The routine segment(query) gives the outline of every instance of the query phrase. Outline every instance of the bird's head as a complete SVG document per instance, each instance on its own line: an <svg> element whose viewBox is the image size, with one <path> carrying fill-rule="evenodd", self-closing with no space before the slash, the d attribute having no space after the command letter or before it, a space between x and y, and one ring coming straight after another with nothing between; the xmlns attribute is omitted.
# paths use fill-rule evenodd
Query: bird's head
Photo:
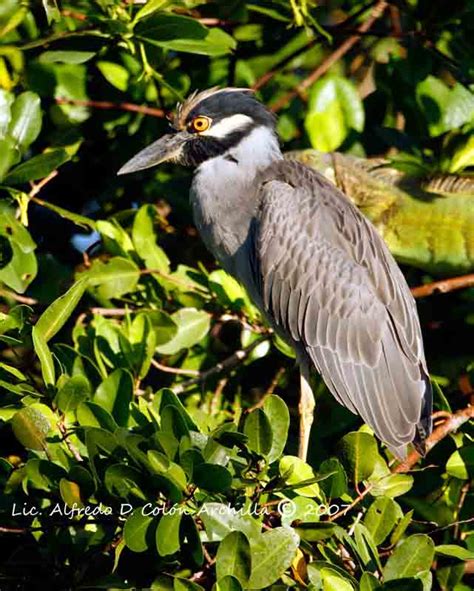
<svg viewBox="0 0 474 591"><path fill-rule="evenodd" d="M118 174L125 174L145 169L167 161L172 161L187 166L195 167L207 160L226 153L236 147L256 129L262 128L274 133L275 117L254 96L252 90L240 88L213 88L200 92L194 92L183 103L178 105L174 116L171 121L172 132L165 135L132 158L119 170Z"/></svg>

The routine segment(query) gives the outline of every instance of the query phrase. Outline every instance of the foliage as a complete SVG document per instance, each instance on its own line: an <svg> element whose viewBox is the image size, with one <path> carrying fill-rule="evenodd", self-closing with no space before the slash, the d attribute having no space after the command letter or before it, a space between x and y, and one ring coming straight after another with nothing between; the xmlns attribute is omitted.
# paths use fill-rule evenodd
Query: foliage
<svg viewBox="0 0 474 591"><path fill-rule="evenodd" d="M466 568L474 562L474 532L472 528L474 449L472 423L442 439L417 470L407 474L393 472L393 459L368 429L327 395L324 384L316 380L317 404L309 461L296 459L297 374L287 346L269 332L241 285L217 268L194 233L187 201L188 173L169 166L119 181L114 173L133 154L167 129L163 115L191 89L219 85L260 86L261 77L275 70L260 92L265 103L276 105L367 19L373 6L357 2L243 2L82 0L75 2L5 0L0 7L0 405L2 548L0 579L2 589L131 589L217 590L304 588L326 591L428 589L465 591L473 584ZM281 106L278 129L287 149L339 150L361 156L389 153L394 166L412 174L469 173L474 165L471 37L473 10L469 2L449 5L412 0L393 4L366 35L310 87L306 106L298 96ZM430 369L434 375L436 410L450 413L466 406L472 378L472 291L437 296L419 304ZM404 268L412 284L431 279L413 267Z"/></svg>

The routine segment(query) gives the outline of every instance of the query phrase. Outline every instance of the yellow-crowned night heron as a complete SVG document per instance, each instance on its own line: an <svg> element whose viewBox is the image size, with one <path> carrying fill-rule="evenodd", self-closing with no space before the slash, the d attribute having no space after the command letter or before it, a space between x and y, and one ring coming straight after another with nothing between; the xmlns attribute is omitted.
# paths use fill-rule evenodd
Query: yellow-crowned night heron
<svg viewBox="0 0 474 591"><path fill-rule="evenodd" d="M300 456L306 458L315 400L309 384L309 369L315 367L336 399L354 413L359 414L397 456L403 457L410 442L423 452L425 439L431 431L432 393L423 350L422 338L415 304L403 275L377 232L343 194L318 173L300 163L283 159L275 130L275 117L246 89L216 88L193 94L178 108L172 124L173 130L142 151L121 168L119 174L134 172L170 160L195 169L190 195L196 225L206 245L226 270L241 282L275 331L294 347L301 369L300 435Z"/></svg>

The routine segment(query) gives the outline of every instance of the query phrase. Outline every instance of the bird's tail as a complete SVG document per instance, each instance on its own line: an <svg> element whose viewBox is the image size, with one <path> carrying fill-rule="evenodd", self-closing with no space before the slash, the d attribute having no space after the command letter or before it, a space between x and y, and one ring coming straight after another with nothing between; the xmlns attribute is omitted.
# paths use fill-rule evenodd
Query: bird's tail
<svg viewBox="0 0 474 591"><path fill-rule="evenodd" d="M432 408L433 404L432 399L432 387L430 379L422 366L420 368L425 385L425 391L423 397L423 403L421 411L420 420L417 425L416 434L413 443L414 447L422 456L426 456L426 440L432 431Z"/></svg>

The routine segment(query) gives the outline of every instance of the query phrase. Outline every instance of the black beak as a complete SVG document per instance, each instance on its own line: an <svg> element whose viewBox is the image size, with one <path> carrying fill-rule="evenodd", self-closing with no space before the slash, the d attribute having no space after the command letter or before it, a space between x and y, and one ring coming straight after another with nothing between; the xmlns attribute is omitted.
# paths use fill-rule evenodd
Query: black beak
<svg viewBox="0 0 474 591"><path fill-rule="evenodd" d="M117 174L120 175L127 174L152 167L166 161L175 160L179 159L184 145L189 138L190 134L186 131L182 131L174 134L167 134L141 151L120 168Z"/></svg>

